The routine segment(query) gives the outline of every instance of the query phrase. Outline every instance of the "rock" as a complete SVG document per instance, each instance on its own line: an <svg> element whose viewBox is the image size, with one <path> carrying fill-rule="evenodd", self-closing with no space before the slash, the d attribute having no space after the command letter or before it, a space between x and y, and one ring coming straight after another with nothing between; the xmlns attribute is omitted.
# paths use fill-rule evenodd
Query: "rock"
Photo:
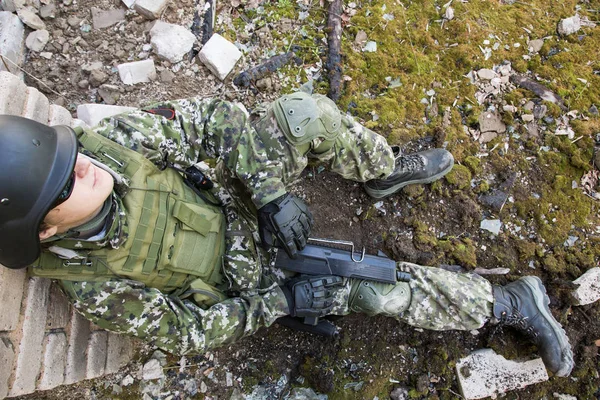
<svg viewBox="0 0 600 400"><path fill-rule="evenodd" d="M480 134L479 139L480 142L483 143L487 143L491 141L497 137L498 136L497 132L493 131L487 131L489 132L484 132Z"/></svg>
<svg viewBox="0 0 600 400"><path fill-rule="evenodd" d="M409 400L410 398L408 389L404 387L398 387L393 390L390 394L390 400Z"/></svg>
<svg viewBox="0 0 600 400"><path fill-rule="evenodd" d="M99 69L95 69L90 73L90 77L89 79L90 83L93 87L97 87L104 83L108 80L108 76L106 73Z"/></svg>
<svg viewBox="0 0 600 400"><path fill-rule="evenodd" d="M215 33L203 47L198 56L201 62L215 75L221 80L224 80L233 69L235 65L242 55L235 45L220 35Z"/></svg>
<svg viewBox="0 0 600 400"><path fill-rule="evenodd" d="M82 104L77 107L77 117L91 127L96 126L102 119L116 115L121 113L134 111L137 109L130 107L123 107L111 105L93 104Z"/></svg>
<svg viewBox="0 0 600 400"><path fill-rule="evenodd" d="M477 75L478 75L480 79L487 80L491 80L498 75L492 70L488 69L481 69L477 71Z"/></svg>
<svg viewBox="0 0 600 400"><path fill-rule="evenodd" d="M523 114L521 117L524 122L530 122L534 120L534 115L532 114Z"/></svg>
<svg viewBox="0 0 600 400"><path fill-rule="evenodd" d="M155 359L150 359L143 367L143 380L152 380L165 378L164 377L163 369L159 361Z"/></svg>
<svg viewBox="0 0 600 400"><path fill-rule="evenodd" d="M98 89L98 93L105 103L109 105L115 105L118 99L119 99L120 95L119 87L113 85L103 84Z"/></svg>
<svg viewBox="0 0 600 400"><path fill-rule="evenodd" d="M565 394L560 394L555 392L554 394L553 392L553 398L557 399L558 400L578 400L578 398L577 397Z"/></svg>
<svg viewBox="0 0 600 400"><path fill-rule="evenodd" d="M506 130L506 125L502 121L500 115L495 112L486 111L481 114L479 118L480 131L483 133L488 132L504 133Z"/></svg>
<svg viewBox="0 0 600 400"><path fill-rule="evenodd" d="M53 58L53 53L49 52L41 52L40 55L42 57L49 60Z"/></svg>
<svg viewBox="0 0 600 400"><path fill-rule="evenodd" d="M45 24L40 18L37 14L35 8L31 7L26 7L17 11L18 16L24 24L35 30L45 29Z"/></svg>
<svg viewBox="0 0 600 400"><path fill-rule="evenodd" d="M599 111L596 105L594 104L589 108L588 112L592 115L597 116L599 115Z"/></svg>
<svg viewBox="0 0 600 400"><path fill-rule="evenodd" d="M7 61L5 66L5 62L0 62L0 71L6 71L7 66L9 72L16 74L21 74L17 66L21 66L24 60L24 26L20 19L15 15L8 11L2 11L0 14L0 53Z"/></svg>
<svg viewBox="0 0 600 400"><path fill-rule="evenodd" d="M492 220L485 219L481 221L480 225L480 229L483 229L488 231L494 234L494 235L498 235L502 226L502 222L498 219Z"/></svg>
<svg viewBox="0 0 600 400"><path fill-rule="evenodd" d="M161 82L166 83L170 83L175 79L175 75L171 70L167 69L164 69L160 74L160 78Z"/></svg>
<svg viewBox="0 0 600 400"><path fill-rule="evenodd" d="M309 388L302 387L298 387L293 389L289 395L284 399L289 400L328 400L328 395L317 394L313 389Z"/></svg>
<svg viewBox="0 0 600 400"><path fill-rule="evenodd" d="M70 27L75 28L79 26L82 20L78 17L76 16L72 16L67 19L67 23Z"/></svg>
<svg viewBox="0 0 600 400"><path fill-rule="evenodd" d="M40 52L44 49L48 41L50 36L48 31L44 29L41 30L33 31L27 37L25 44L31 51Z"/></svg>
<svg viewBox="0 0 600 400"><path fill-rule="evenodd" d="M155 52L160 58L165 59L172 63L176 63L182 61L183 57L189 53L193 46L196 40L195 35L189 30L182 26L159 21L158 20L150 31L151 39L151 45Z"/></svg>
<svg viewBox="0 0 600 400"><path fill-rule="evenodd" d="M55 18L56 14L56 7L54 3L50 3L43 6L39 8L39 14L42 19L51 19Z"/></svg>
<svg viewBox="0 0 600 400"><path fill-rule="evenodd" d="M367 33L364 31L360 30L356 35L354 42L356 45L361 47L362 48L364 46L368 39Z"/></svg>
<svg viewBox="0 0 600 400"><path fill-rule="evenodd" d="M575 15L575 16L561 20L558 24L557 30L559 35L566 36L575 33L581 29L581 20L579 15Z"/></svg>
<svg viewBox="0 0 600 400"><path fill-rule="evenodd" d="M546 115L547 111L547 106L543 104L537 104L534 106L533 113L535 119L541 119Z"/></svg>
<svg viewBox="0 0 600 400"><path fill-rule="evenodd" d="M134 379L131 375L127 375L121 382L121 385L124 386L128 386L134 383Z"/></svg>
<svg viewBox="0 0 600 400"><path fill-rule="evenodd" d="M453 7L449 6L448 6L443 16L443 18L449 21L453 19L454 19L454 11Z"/></svg>
<svg viewBox="0 0 600 400"><path fill-rule="evenodd" d="M91 63L86 64L81 67L82 71L89 73L90 73L95 70L98 70L103 68L103 63L100 61L96 61Z"/></svg>
<svg viewBox="0 0 600 400"><path fill-rule="evenodd" d="M572 283L579 284L579 288L572 293L577 302L578 305L584 305L593 303L600 300L600 269L598 266L587 271Z"/></svg>
<svg viewBox="0 0 600 400"><path fill-rule="evenodd" d="M89 81L87 80L82 80L77 83L77 84L79 88L84 89L88 88L89 84Z"/></svg>
<svg viewBox="0 0 600 400"><path fill-rule="evenodd" d="M504 105L503 108L504 111L507 112L515 113L517 110L517 108L515 106L511 105Z"/></svg>
<svg viewBox="0 0 600 400"><path fill-rule="evenodd" d="M537 39L528 42L528 48L529 52L535 54L539 52L543 46L544 42L544 39Z"/></svg>
<svg viewBox="0 0 600 400"><path fill-rule="evenodd" d="M156 70L152 59L122 64L117 66L120 78L122 82L129 85L139 83L147 82L156 79Z"/></svg>
<svg viewBox="0 0 600 400"><path fill-rule="evenodd" d="M129 9L131 9L135 3L135 0L122 0L122 3L126 5Z"/></svg>
<svg viewBox="0 0 600 400"><path fill-rule="evenodd" d="M96 7L92 7L91 10L92 17L92 21L94 29L100 29L104 28L109 27L118 23L125 20L125 11L119 8L117 9L102 10L102 9Z"/></svg>
<svg viewBox="0 0 600 400"><path fill-rule="evenodd" d="M489 207L496 212L500 212L505 204L508 198L508 194L506 192L499 190L494 190L489 194L483 195L480 199L481 203Z"/></svg>
<svg viewBox="0 0 600 400"><path fill-rule="evenodd" d="M536 383L543 382L549 379L546 369L541 358L525 362L518 362L507 360L490 349L483 349L474 352L457 362L456 368L460 390L464 398L468 400L485 398L490 396L494 398L498 394L525 387Z"/></svg>
<svg viewBox="0 0 600 400"><path fill-rule="evenodd" d="M160 18L161 14L167 6L168 0L136 0L134 5L134 9L140 14L149 19L156 19Z"/></svg>
<svg viewBox="0 0 600 400"><path fill-rule="evenodd" d="M261 90L264 91L271 91L272 89L272 79L269 77L258 80L256 83L256 87Z"/></svg>

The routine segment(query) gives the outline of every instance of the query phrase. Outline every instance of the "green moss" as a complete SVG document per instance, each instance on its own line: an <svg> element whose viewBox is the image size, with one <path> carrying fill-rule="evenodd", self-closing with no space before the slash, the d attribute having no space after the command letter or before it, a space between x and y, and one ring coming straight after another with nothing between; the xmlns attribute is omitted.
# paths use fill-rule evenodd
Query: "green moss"
<svg viewBox="0 0 600 400"><path fill-rule="evenodd" d="M459 265L473 268L477 266L476 245L472 240L467 238L461 239L452 239L439 241L439 248L443 250L449 258Z"/></svg>
<svg viewBox="0 0 600 400"><path fill-rule="evenodd" d="M472 176L470 171L467 167L460 165L455 165L450 173L445 176L447 182L459 189L465 189L469 187L471 182Z"/></svg>
<svg viewBox="0 0 600 400"><path fill-rule="evenodd" d="M472 156L468 156L463 160L463 164L469 168L473 174L477 175L481 173L482 171L481 163L481 159L477 157Z"/></svg>

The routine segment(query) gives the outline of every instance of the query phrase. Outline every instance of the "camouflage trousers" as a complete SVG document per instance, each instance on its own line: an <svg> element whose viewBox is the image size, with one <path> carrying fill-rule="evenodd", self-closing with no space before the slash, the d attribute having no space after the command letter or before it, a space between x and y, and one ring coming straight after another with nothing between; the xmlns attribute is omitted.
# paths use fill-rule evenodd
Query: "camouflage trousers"
<svg viewBox="0 0 600 400"><path fill-rule="evenodd" d="M481 327L492 316L492 288L490 283L479 275L454 273L439 269L399 262L398 268L413 275L410 284L412 298L408 309L394 317L416 327L437 330L469 330ZM348 116L342 116L342 126L333 146L329 151L319 154L302 151L288 141L280 130L272 110L268 109L264 116L254 122L254 128L264 143L271 159L280 159L284 165L283 183L288 184L296 180L306 166L309 158L315 158L327 164L331 170L348 179L360 182L388 176L394 170L394 158L393 153L385 138L364 127ZM258 245L256 211L243 189L227 169L221 166L214 174L217 184L214 192L224 205L227 219L226 250L223 260L223 271L229 282L229 290L235 294L267 287L274 283L281 284L286 277L286 272L269 267L270 254ZM354 279L347 279L342 289L338 290L333 314L344 315L352 311L348 301L352 287L361 282ZM315 148L319 145L318 140L310 147Z"/></svg>

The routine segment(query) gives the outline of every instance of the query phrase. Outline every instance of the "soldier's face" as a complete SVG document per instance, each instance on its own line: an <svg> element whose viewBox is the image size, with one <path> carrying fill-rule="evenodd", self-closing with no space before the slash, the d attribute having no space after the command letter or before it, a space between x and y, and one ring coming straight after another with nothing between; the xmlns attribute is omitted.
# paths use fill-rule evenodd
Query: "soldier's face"
<svg viewBox="0 0 600 400"><path fill-rule="evenodd" d="M78 226L90 220L99 213L105 201L110 195L113 189L114 183L112 176L106 171L94 165L85 157L78 155L74 169L75 177L74 186L71 194L69 198L49 212L44 220L46 224L57 227L56 233L61 233Z"/></svg>

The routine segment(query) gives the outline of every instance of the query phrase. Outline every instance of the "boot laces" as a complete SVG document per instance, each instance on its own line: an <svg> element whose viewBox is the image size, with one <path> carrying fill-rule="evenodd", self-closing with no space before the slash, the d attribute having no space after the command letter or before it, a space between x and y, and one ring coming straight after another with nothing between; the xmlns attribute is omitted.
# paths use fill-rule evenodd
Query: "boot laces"
<svg viewBox="0 0 600 400"><path fill-rule="evenodd" d="M524 316L518 309L513 309L512 313L502 312L500 319L500 324L513 327L521 331L526 335L533 339L537 338L539 334L533 326L529 325L528 321L528 317Z"/></svg>
<svg viewBox="0 0 600 400"><path fill-rule="evenodd" d="M411 155L403 155L398 158L399 163L401 169L410 172L414 171L418 169L423 169L425 166L424 162L421 156L415 154Z"/></svg>

